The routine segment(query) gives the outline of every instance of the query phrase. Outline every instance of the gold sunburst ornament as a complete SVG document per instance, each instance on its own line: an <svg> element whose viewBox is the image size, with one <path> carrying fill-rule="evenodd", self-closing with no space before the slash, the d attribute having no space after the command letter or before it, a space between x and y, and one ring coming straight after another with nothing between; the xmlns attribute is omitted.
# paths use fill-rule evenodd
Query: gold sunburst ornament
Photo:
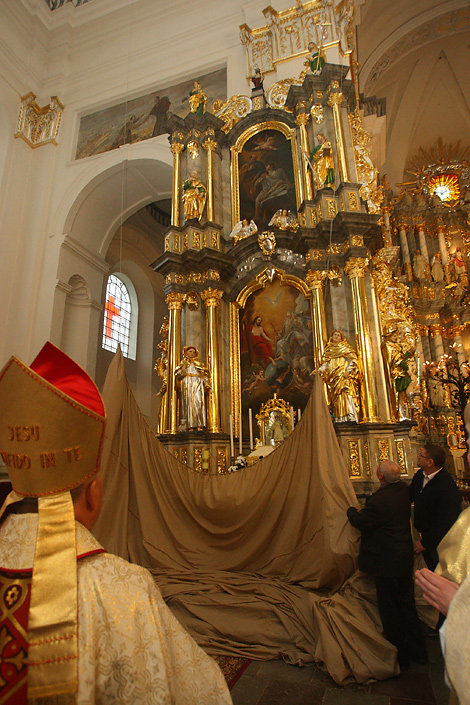
<svg viewBox="0 0 470 705"><path fill-rule="evenodd" d="M428 182L429 192L431 196L435 194L444 202L449 205L455 205L458 201L460 197L460 193L459 180L457 174L440 174L429 178Z"/></svg>

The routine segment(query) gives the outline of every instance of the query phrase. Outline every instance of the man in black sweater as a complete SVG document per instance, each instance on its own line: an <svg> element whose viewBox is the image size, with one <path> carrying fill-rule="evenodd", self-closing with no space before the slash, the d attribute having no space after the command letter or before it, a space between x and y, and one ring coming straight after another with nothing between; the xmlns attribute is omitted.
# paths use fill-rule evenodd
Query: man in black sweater
<svg viewBox="0 0 470 705"><path fill-rule="evenodd" d="M445 460L445 452L442 447L427 443L418 453L418 464L420 468L414 476L410 488L410 498L414 505L414 527L421 533L421 538L414 543L414 553L422 553L428 568L433 571L438 563L438 557L437 546L459 516L461 504L461 499L457 486L449 474L443 467Z"/></svg>
<svg viewBox="0 0 470 705"><path fill-rule="evenodd" d="M413 569L414 557L410 523L411 506L408 486L400 480L400 469L396 463L389 460L380 463L376 473L381 487L370 496L362 510L351 507L347 510L349 522L361 531L361 543L359 557L359 569L373 576L375 580L379 612L382 620L384 635L398 649L398 661L401 667L408 666L410 658L419 663L425 663L427 659L424 636L416 610L414 598Z"/></svg>

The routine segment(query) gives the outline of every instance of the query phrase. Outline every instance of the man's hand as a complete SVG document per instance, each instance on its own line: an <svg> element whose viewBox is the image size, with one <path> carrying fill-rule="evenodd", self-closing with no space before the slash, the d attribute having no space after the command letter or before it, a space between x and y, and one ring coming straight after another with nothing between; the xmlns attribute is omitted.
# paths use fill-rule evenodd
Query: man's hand
<svg viewBox="0 0 470 705"><path fill-rule="evenodd" d="M416 570L415 577L416 583L423 590L423 595L427 602L437 609L444 615L448 613L449 606L459 587L459 584L451 581L427 569Z"/></svg>
<svg viewBox="0 0 470 705"><path fill-rule="evenodd" d="M420 540L416 540L418 541L414 541L413 545L414 547L414 553L417 554L423 552L425 549Z"/></svg>

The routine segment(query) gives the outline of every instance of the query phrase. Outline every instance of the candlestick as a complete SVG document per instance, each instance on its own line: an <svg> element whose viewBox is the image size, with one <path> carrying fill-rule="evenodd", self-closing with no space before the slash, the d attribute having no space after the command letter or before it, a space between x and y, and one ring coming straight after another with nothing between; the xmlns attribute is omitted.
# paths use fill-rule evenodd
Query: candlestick
<svg viewBox="0 0 470 705"><path fill-rule="evenodd" d="M291 431L295 430L294 429L294 410L292 406L290 407L291 417Z"/></svg>
<svg viewBox="0 0 470 705"><path fill-rule="evenodd" d="M249 426L250 446L250 450L253 450L253 438L252 419L252 410L250 407L248 411L249 415Z"/></svg>
<svg viewBox="0 0 470 705"><path fill-rule="evenodd" d="M234 456L234 444L233 423L233 419L231 414L229 417L230 437L231 457L232 459Z"/></svg>
<svg viewBox="0 0 470 705"><path fill-rule="evenodd" d="M240 412L239 417L239 454L241 455L243 451L243 446L242 427L242 412Z"/></svg>
<svg viewBox="0 0 470 705"><path fill-rule="evenodd" d="M298 423L301 419L301 410L302 409L298 408Z"/></svg>

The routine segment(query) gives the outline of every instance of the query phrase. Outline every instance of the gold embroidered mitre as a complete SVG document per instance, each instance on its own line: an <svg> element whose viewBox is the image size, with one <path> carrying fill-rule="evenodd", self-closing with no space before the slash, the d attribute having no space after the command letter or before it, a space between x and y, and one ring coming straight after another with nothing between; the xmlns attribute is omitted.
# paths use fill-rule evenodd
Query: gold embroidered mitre
<svg viewBox="0 0 470 705"><path fill-rule="evenodd" d="M0 373L0 454L7 468L14 491L23 496L41 496L70 489L78 485L98 470L105 422L104 406L98 391L93 382L81 368L57 348L48 342L30 368L13 356Z"/></svg>

